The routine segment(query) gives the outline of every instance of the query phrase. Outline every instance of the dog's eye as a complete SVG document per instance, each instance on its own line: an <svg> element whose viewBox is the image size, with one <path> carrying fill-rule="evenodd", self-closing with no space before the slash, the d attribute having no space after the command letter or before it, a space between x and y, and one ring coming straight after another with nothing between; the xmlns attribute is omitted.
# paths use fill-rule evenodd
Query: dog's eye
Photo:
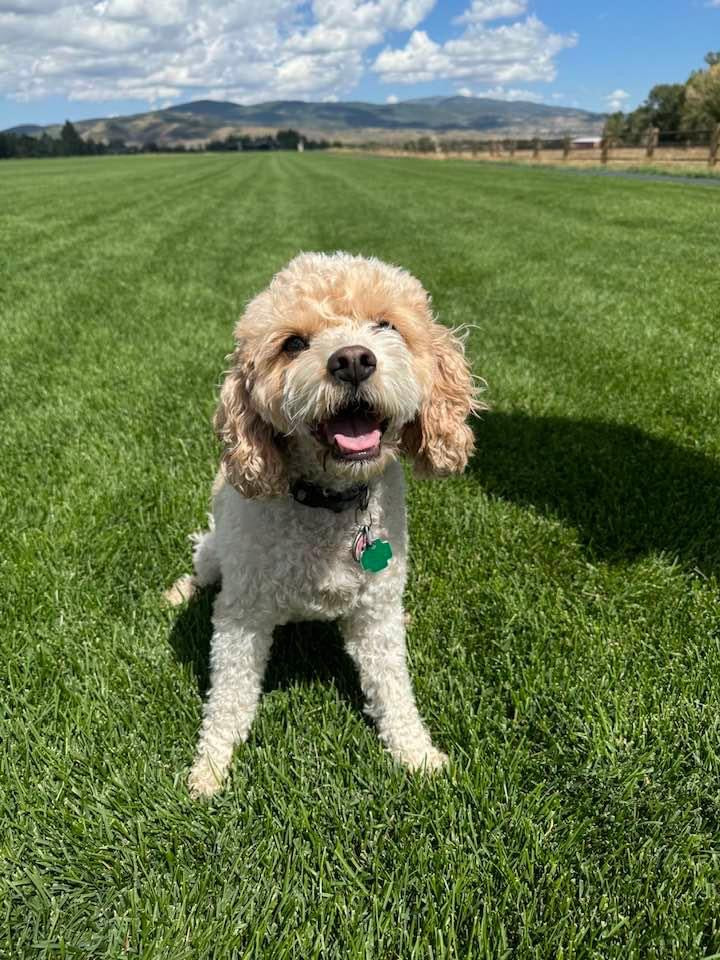
<svg viewBox="0 0 720 960"><path fill-rule="evenodd" d="M309 345L307 340L298 335L294 335L287 338L284 342L282 348L283 352L293 354L301 352L307 349Z"/></svg>
<svg viewBox="0 0 720 960"><path fill-rule="evenodd" d="M385 320L379 320L375 325L375 329L387 329L394 330L396 329L389 321Z"/></svg>

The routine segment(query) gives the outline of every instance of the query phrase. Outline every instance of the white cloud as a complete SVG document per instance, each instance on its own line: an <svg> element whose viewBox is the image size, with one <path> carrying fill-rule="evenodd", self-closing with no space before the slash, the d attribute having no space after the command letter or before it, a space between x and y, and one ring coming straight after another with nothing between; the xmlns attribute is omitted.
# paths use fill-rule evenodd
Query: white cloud
<svg viewBox="0 0 720 960"><path fill-rule="evenodd" d="M396 95L392 94L389 94L386 99L386 103L391 104L397 104L399 100L399 99Z"/></svg>
<svg viewBox="0 0 720 960"><path fill-rule="evenodd" d="M497 86L489 89L478 91L476 97L496 99L507 101L521 101L542 102L544 98L542 95L536 92L524 89L508 88L501 86Z"/></svg>
<svg viewBox="0 0 720 960"><path fill-rule="evenodd" d="M253 0L0 0L0 95L25 100L57 94L78 100L140 99L153 101L210 96L246 101L277 97L320 98L349 93L363 74L367 48L382 43L389 30L412 30L428 15L436 0L313 0L265 0L261 5Z"/></svg>
<svg viewBox="0 0 720 960"><path fill-rule="evenodd" d="M471 80L502 85L520 82L552 82L556 75L555 57L561 50L576 45L577 37L573 34L553 34L537 17L531 16L522 21L493 28L471 23L460 36L440 44L435 42L423 30L414 30L404 48L394 50L387 48L380 53L372 66L385 83L417 83L443 79Z"/></svg>
<svg viewBox="0 0 720 960"><path fill-rule="evenodd" d="M375 0L369 3L358 0L315 0L311 8L317 21L309 28L290 37L287 45L289 49L305 52L333 52L341 50L360 50L382 42L387 30L409 30L418 25L433 8L436 0Z"/></svg>
<svg viewBox="0 0 720 960"><path fill-rule="evenodd" d="M147 0L101 0L93 4L92 8L99 16L107 19L123 21L145 21L153 25L164 26L181 23L188 14L188 4L183 0L160 0L152 3Z"/></svg>
<svg viewBox="0 0 720 960"><path fill-rule="evenodd" d="M527 0L473 0L470 7L460 16L455 19L454 23L481 23L501 19L513 18L524 14L527 8Z"/></svg>
<svg viewBox="0 0 720 960"><path fill-rule="evenodd" d="M627 102L630 98L631 94L621 89L617 89L603 98L611 111L618 111L623 110Z"/></svg>
<svg viewBox="0 0 720 960"><path fill-rule="evenodd" d="M22 100L58 95L77 100L144 100L157 103L207 97L248 102L278 98L338 99L350 93L370 66L386 84L404 84L445 79L500 88L503 98L532 98L523 84L554 80L556 54L577 41L573 35L555 34L534 16L490 27L487 22L525 16L528 0L470 0L452 39L439 44L421 27L437 0L263 0L262 5L255 0L0 0L0 95ZM403 46L374 53L392 35L403 31L410 34Z"/></svg>
<svg viewBox="0 0 720 960"><path fill-rule="evenodd" d="M15 14L46 14L65 5L68 0L9 0L5 0L0 6L0 13Z"/></svg>
<svg viewBox="0 0 720 960"><path fill-rule="evenodd" d="M536 92L524 89L508 88L501 86L495 87L483 90L473 91L466 87L458 88L457 93L462 96L493 99L507 101L520 101L543 102L544 97Z"/></svg>

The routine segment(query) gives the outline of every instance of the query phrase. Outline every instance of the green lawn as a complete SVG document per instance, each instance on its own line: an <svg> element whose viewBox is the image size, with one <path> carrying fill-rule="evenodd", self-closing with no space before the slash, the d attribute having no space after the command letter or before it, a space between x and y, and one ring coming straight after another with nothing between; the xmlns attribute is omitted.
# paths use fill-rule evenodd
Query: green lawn
<svg viewBox="0 0 720 960"><path fill-rule="evenodd" d="M0 957L5 958L428 958L707 958L720 952L720 195L710 188L594 178L472 164L306 154L175 156L12 162L0 165L0 463L2 544L0 548ZM210 597L179 613L163 606L162 589L189 567L188 533L203 523L217 455L209 424L233 325L243 303L299 250L340 248L400 262L423 280L445 324L472 324L469 347L494 409L477 424L478 452L464 478L410 484L412 567L408 596L412 671L422 712L453 768L429 782L396 769L363 719L357 682L331 628L294 628L279 637L251 741L238 751L227 791L209 803L190 801L185 786L206 682Z"/></svg>

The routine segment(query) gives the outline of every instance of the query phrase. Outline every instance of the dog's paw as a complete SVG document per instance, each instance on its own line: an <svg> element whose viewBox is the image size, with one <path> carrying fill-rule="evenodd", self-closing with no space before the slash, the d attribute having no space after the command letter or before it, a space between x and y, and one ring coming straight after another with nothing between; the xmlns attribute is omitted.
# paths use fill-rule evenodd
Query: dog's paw
<svg viewBox="0 0 720 960"><path fill-rule="evenodd" d="M449 759L447 755L434 747L429 748L422 757L420 764L415 769L421 769L424 773L431 774L444 768L449 763Z"/></svg>
<svg viewBox="0 0 720 960"><path fill-rule="evenodd" d="M431 745L428 747L403 753L398 759L409 769L413 771L418 771L430 775L442 769L448 764L449 760L448 756Z"/></svg>
<svg viewBox="0 0 720 960"><path fill-rule="evenodd" d="M223 771L216 767L206 755L202 754L196 758L188 777L188 786L191 796L196 799L212 796L222 789L225 777Z"/></svg>
<svg viewBox="0 0 720 960"><path fill-rule="evenodd" d="M195 592L197 585L195 579L192 575L184 575L177 579L174 584L163 593L163 597L168 604L172 606L179 606L184 602L191 599Z"/></svg>

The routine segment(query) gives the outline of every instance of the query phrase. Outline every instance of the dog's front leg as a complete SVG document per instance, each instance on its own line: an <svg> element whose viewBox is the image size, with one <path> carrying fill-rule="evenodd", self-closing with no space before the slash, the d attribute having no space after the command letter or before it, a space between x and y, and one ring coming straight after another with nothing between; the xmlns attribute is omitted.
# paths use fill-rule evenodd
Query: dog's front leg
<svg viewBox="0 0 720 960"><path fill-rule="evenodd" d="M272 625L253 625L244 620L224 616L214 618L214 630L211 648L211 687L203 709L203 719L196 757L187 782L193 796L212 795L222 787L232 758L233 749L236 744L247 739L256 710L272 642Z"/></svg>
<svg viewBox="0 0 720 960"><path fill-rule="evenodd" d="M412 769L423 769L428 772L443 766L447 761L447 756L434 747L416 706L406 660L404 615L401 604L393 603L390 609L384 604L361 603L340 625L345 639L347 651L357 666L368 712L375 722L380 738L395 759Z"/></svg>

